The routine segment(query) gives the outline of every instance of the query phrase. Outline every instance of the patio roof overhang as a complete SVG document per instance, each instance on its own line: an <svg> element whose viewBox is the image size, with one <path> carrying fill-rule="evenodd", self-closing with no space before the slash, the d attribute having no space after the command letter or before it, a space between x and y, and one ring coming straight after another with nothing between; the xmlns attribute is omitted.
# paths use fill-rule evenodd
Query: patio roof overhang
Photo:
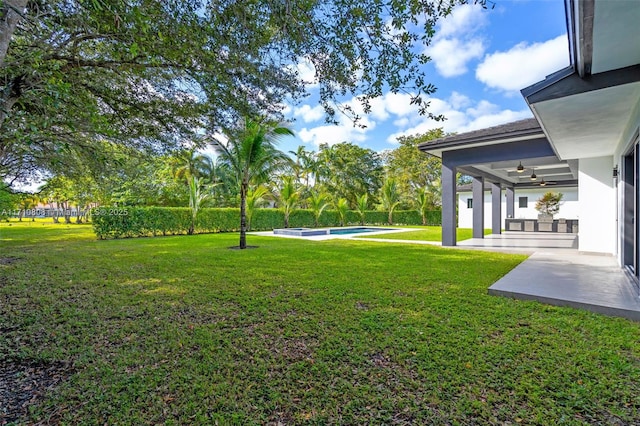
<svg viewBox="0 0 640 426"><path fill-rule="evenodd" d="M482 177L485 181L498 183L503 187L526 188L538 187L543 180L552 185L567 187L577 186L578 162L561 160L557 156L536 120L532 118L489 128L450 136L421 144L419 147L422 151L438 157L464 174L475 177ZM517 170L521 164L523 170Z"/></svg>
<svg viewBox="0 0 640 426"><path fill-rule="evenodd" d="M566 0L566 4L572 65L549 76L544 80L522 90L521 92L546 135L559 159L564 160L612 155L638 105L640 97L640 51L636 42L640 37L640 7L629 7L629 3L597 0Z"/></svg>

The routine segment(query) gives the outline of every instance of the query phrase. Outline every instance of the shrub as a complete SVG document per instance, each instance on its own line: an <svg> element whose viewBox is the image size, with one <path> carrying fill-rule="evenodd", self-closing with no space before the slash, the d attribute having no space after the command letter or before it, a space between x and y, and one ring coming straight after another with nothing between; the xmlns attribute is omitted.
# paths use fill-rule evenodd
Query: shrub
<svg viewBox="0 0 640 426"><path fill-rule="evenodd" d="M187 234L191 226L192 215L190 208L156 207L102 207L92 210L91 217L94 231L99 239L145 237L150 236ZM240 220L239 208L201 208L195 223L194 233L234 232L239 230ZM282 210L270 208L255 209L252 221L252 229L258 231L270 230L284 227L284 214ZM291 227L314 227L315 218L313 210L300 209L292 212L289 219ZM407 211L395 211L394 216L394 223L404 225L420 225L422 221L420 214L413 210ZM319 227L340 226L340 216L336 210L325 210L319 219ZM382 211L365 211L365 223L373 225L385 224L388 217L387 213ZM358 212L349 210L344 216L345 225L359 225L362 219ZM440 225L441 216L440 211L432 211L428 215L428 225Z"/></svg>

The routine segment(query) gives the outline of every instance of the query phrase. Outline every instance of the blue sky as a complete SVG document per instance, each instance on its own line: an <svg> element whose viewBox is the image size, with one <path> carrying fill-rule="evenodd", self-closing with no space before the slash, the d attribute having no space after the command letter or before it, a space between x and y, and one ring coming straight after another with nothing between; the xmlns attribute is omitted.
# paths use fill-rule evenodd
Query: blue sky
<svg viewBox="0 0 640 426"><path fill-rule="evenodd" d="M281 150L295 150L299 144L316 151L320 142L332 144L347 141L378 151L395 148L397 136L420 133L442 126L446 132L462 132L504 123L533 116L518 91L568 65L569 59L563 0L495 0L495 9L485 9L472 5L459 6L449 17L438 24L436 35L427 51L433 60L426 67L428 78L439 90L430 98L432 112L447 117L445 122L433 122L418 114L416 107L409 104L409 95L388 93L374 101L372 113L365 117L366 129L354 128L351 122L345 118L339 125L326 124L321 106L317 102L317 88L310 87L311 96L306 103L287 107L285 111L287 118L296 120L292 124L297 137L283 142ZM356 107L354 99L348 97L344 101ZM302 70L308 72L312 78L313 69Z"/></svg>

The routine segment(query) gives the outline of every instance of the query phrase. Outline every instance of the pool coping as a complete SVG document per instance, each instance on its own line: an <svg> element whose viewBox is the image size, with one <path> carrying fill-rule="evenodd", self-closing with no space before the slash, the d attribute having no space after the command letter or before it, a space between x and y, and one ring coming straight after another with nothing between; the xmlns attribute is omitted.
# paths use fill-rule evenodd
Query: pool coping
<svg viewBox="0 0 640 426"><path fill-rule="evenodd" d="M282 238L286 238L301 239L313 241L321 241L335 239L350 239L357 236L364 240L363 236L370 237L374 237L377 235L381 235L393 232L396 233L405 232L415 230L415 228L395 228L371 226L365 226L368 228L380 228L381 230L372 232L348 234L330 234L307 236L276 234L272 231L263 231L253 232L250 234L261 236L266 236ZM335 227L313 228L308 228L320 231L335 228L345 229L356 228L361 228L364 226L348 226L344 227Z"/></svg>

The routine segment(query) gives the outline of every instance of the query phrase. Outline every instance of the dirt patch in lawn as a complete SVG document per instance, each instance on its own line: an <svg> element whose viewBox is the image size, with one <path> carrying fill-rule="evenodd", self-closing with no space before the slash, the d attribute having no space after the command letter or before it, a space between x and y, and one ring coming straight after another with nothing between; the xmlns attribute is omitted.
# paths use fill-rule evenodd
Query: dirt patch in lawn
<svg viewBox="0 0 640 426"><path fill-rule="evenodd" d="M0 363L0 426L21 422L25 420L28 414L28 408L42 400L48 392L52 391L55 387L68 378L72 373L72 368L68 363L60 362L53 362L49 363L33 361L25 361L5 360Z"/></svg>
<svg viewBox="0 0 640 426"><path fill-rule="evenodd" d="M9 265L14 263L20 260L21 259L17 257L7 256L0 256L0 265Z"/></svg>

